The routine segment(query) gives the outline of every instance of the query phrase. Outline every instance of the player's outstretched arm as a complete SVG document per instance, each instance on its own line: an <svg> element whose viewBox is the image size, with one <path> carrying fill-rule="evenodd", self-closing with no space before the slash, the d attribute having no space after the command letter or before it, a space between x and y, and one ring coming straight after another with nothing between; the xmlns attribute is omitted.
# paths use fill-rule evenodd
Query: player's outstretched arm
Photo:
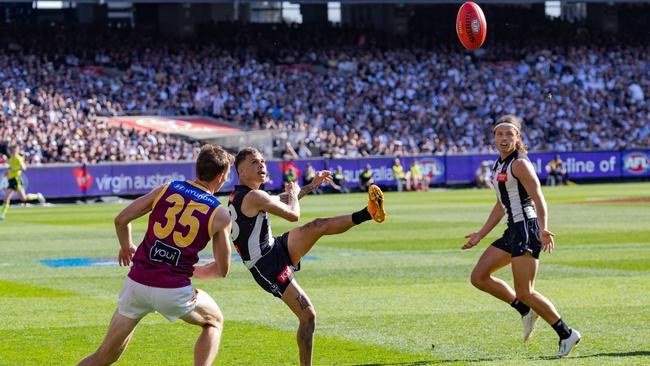
<svg viewBox="0 0 650 366"><path fill-rule="evenodd" d="M248 193L245 198L242 207L245 212L255 212L264 211L283 218L292 222L298 221L300 217L300 208L298 202L298 193L299 189L296 183L287 183L285 186L285 195L287 202L285 203L261 190L254 190Z"/></svg>
<svg viewBox="0 0 650 366"><path fill-rule="evenodd" d="M316 176L310 184L303 186L300 190L298 194L298 199L300 199L307 195L312 191L318 188L323 184L332 184L331 172L326 170L316 172ZM288 203L289 196L287 192L284 192L276 196L271 197L276 197L282 202L286 204Z"/></svg>
<svg viewBox="0 0 650 366"><path fill-rule="evenodd" d="M212 225L212 241L214 261L205 265L199 266L195 266L194 276L199 279L209 279L222 278L226 277L229 272L231 261L231 249L229 237L230 237L231 225L230 216L226 209L219 208L215 215Z"/></svg>
<svg viewBox="0 0 650 366"><path fill-rule="evenodd" d="M318 188L323 184L331 184L332 180L332 176L330 171L327 170L317 171L316 175L310 184L303 186L298 194L298 199L300 199L314 190Z"/></svg>
<svg viewBox="0 0 650 366"><path fill-rule="evenodd" d="M119 264L122 266L129 266L133 256L137 247L133 244L131 232L131 221L135 220L151 211L153 204L163 188L163 185L142 196L135 200L120 212L116 217L114 221L116 232L120 245L120 251L118 257Z"/></svg>
<svg viewBox="0 0 650 366"><path fill-rule="evenodd" d="M460 249L469 249L477 245L484 237L488 235L491 231L501 220L505 214L504 210L501 204L497 201L492 210L485 223L481 229L477 232L470 233L465 236L468 240Z"/></svg>
<svg viewBox="0 0 650 366"><path fill-rule="evenodd" d="M547 213L548 211L546 202L542 192L540 183L533 166L530 162L524 159L517 159L512 165L512 173L519 180L534 203L537 214L537 218L541 235L542 247L544 251L552 252L554 245L554 234L547 229Z"/></svg>

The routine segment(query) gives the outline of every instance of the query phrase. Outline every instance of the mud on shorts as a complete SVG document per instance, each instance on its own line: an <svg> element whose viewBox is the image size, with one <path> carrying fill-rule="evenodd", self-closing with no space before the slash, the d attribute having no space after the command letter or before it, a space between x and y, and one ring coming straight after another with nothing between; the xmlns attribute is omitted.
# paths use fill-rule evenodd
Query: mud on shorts
<svg viewBox="0 0 650 366"><path fill-rule="evenodd" d="M274 244L269 252L257 261L254 266L250 268L250 271L256 281L263 289L276 297L281 298L284 292L294 278L294 272L300 270L300 262L295 267L291 262L288 247L288 239L289 231L282 235L274 238Z"/></svg>
<svg viewBox="0 0 650 366"><path fill-rule="evenodd" d="M514 223L508 223L508 227L504 232L502 237L493 242L491 245L495 247L510 253L512 257L516 257L524 255L526 253L530 253L534 259L538 259L542 248L540 237L540 232L537 220L537 217Z"/></svg>

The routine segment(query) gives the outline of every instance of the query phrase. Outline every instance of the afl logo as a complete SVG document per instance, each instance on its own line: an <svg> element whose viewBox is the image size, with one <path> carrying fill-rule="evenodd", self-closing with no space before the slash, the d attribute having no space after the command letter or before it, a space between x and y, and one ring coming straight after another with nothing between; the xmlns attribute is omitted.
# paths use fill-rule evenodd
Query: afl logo
<svg viewBox="0 0 650 366"><path fill-rule="evenodd" d="M633 152L635 153L630 153L624 156L623 159L624 169L628 172L634 174L643 174L647 172L650 167L650 161L648 157L645 153L637 152Z"/></svg>
<svg viewBox="0 0 650 366"><path fill-rule="evenodd" d="M417 160L422 168L422 174L429 177L432 182L440 177L444 174L444 165L437 159L420 159L422 160Z"/></svg>

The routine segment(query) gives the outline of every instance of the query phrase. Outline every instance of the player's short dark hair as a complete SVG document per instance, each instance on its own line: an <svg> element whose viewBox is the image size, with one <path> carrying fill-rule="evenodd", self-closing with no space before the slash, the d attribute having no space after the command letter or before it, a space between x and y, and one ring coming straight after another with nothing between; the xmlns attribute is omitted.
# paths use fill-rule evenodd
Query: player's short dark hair
<svg viewBox="0 0 650 366"><path fill-rule="evenodd" d="M227 172L232 164L234 159L232 155L226 151L221 146L209 144L205 144L201 149L196 162L196 173L197 179L207 182L214 180L217 176Z"/></svg>
<svg viewBox="0 0 650 366"><path fill-rule="evenodd" d="M238 166L250 155L258 154L261 155L261 153L256 149L252 147L247 147L242 149L241 149L236 156L235 159L234 166L235 164L235 169L239 175Z"/></svg>

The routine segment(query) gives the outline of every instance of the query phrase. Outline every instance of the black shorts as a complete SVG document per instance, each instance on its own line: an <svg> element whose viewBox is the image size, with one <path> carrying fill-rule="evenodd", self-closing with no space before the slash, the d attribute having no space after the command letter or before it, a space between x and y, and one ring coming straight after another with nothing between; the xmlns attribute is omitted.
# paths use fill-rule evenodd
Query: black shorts
<svg viewBox="0 0 650 366"><path fill-rule="evenodd" d="M504 232L503 236L492 243L493 246L510 253L512 257L516 257L521 256L528 252L533 256L531 257L538 259L542 248L541 244L539 227L536 217L519 222L513 224L509 223L507 228Z"/></svg>
<svg viewBox="0 0 650 366"><path fill-rule="evenodd" d="M8 189L16 191L22 186L22 182L21 182L20 178L12 178L8 179Z"/></svg>
<svg viewBox="0 0 650 366"><path fill-rule="evenodd" d="M270 251L255 263L255 264L250 270L255 280L263 289L276 297L281 298L284 292L294 278L294 272L300 270L300 263L294 266L291 261L288 249L288 238L289 232L274 238L274 245Z"/></svg>

